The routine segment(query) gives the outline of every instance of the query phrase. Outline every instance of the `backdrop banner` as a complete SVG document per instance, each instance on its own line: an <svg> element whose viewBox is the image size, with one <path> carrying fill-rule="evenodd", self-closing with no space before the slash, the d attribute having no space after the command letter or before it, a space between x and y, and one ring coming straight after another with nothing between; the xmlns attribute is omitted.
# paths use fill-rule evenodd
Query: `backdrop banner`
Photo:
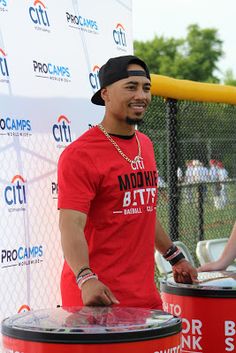
<svg viewBox="0 0 236 353"><path fill-rule="evenodd" d="M132 34L132 7L131 0L4 0L0 0L0 212L0 250L1 254L0 275L0 295L1 299L0 320L17 312L25 310L53 307L61 304L60 291L60 275L63 261L58 224L57 195L57 162L59 156L66 146L88 129L102 120L104 109L91 103L89 98L99 89L98 72L100 67L110 57L133 53Z"/></svg>

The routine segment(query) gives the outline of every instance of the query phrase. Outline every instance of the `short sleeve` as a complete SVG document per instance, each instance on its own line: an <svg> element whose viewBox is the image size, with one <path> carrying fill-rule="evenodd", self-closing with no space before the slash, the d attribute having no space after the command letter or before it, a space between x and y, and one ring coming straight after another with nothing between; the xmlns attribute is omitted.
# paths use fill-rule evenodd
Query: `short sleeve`
<svg viewBox="0 0 236 353"><path fill-rule="evenodd" d="M61 155L58 162L58 208L70 209L80 211L87 214L90 208L90 202L94 199L99 182L99 177L98 172L91 159L86 151L80 151L75 148L67 148Z"/></svg>

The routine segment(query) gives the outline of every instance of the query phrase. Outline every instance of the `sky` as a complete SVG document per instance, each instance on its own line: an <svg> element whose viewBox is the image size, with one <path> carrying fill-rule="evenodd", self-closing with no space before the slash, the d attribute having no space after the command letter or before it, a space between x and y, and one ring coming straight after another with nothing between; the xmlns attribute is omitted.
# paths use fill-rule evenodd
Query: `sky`
<svg viewBox="0 0 236 353"><path fill-rule="evenodd" d="M223 42L224 58L217 63L221 73L217 72L217 77L222 78L226 70L233 69L234 78L236 75L236 0L148 0L132 0L133 26L133 39L145 41L153 39L155 35L162 36L167 38L172 37L177 38L186 37L188 25L195 23L201 28L214 28L218 30L218 36Z"/></svg>

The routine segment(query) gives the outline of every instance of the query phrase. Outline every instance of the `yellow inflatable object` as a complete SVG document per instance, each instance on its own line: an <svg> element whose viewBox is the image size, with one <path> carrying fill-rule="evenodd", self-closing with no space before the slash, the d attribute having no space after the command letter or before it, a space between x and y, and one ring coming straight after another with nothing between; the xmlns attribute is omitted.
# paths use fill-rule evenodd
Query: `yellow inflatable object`
<svg viewBox="0 0 236 353"><path fill-rule="evenodd" d="M160 96L164 98L169 98L181 100L187 100L203 102L212 102L230 104L236 104L236 87L232 86L228 86L219 84L214 84L204 83L186 80L182 80L176 79L161 75L151 74L151 84L152 82L151 92L153 95Z"/></svg>

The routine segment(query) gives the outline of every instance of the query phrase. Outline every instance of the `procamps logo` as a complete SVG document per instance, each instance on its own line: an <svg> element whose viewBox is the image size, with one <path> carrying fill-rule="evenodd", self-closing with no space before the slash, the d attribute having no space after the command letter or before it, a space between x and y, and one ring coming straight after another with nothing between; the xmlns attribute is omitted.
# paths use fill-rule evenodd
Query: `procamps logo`
<svg viewBox="0 0 236 353"><path fill-rule="evenodd" d="M6 204L9 208L8 207L9 212L18 211L25 211L25 205L27 204L26 191L26 180L20 175L15 175L12 179L10 184L5 187L4 192L4 199Z"/></svg>
<svg viewBox="0 0 236 353"><path fill-rule="evenodd" d="M44 3L43 2L39 0L35 0L32 7L31 5L29 8L29 15L32 22L34 23L35 27L36 30L40 30L46 32L50 32L50 24L47 9Z"/></svg>
<svg viewBox="0 0 236 353"><path fill-rule="evenodd" d="M63 115L60 115L57 120L57 123L54 124L52 128L52 131L54 139L58 144L57 147L59 148L63 148L67 145L72 142L71 133L70 123L71 123L67 117Z"/></svg>
<svg viewBox="0 0 236 353"><path fill-rule="evenodd" d="M113 39L118 49L122 51L127 51L127 50L126 32L124 26L120 23L118 23L113 31Z"/></svg>
<svg viewBox="0 0 236 353"><path fill-rule="evenodd" d="M100 67L97 65L95 65L89 75L89 81L91 86L94 91L96 91L100 89L99 78L98 79L98 74Z"/></svg>
<svg viewBox="0 0 236 353"><path fill-rule="evenodd" d="M8 0L0 0L0 11L5 12L3 11L8 11L7 7L8 3Z"/></svg>
<svg viewBox="0 0 236 353"><path fill-rule="evenodd" d="M52 198L57 200L58 198L58 183L54 182L52 182L51 185L51 192Z"/></svg>
<svg viewBox="0 0 236 353"><path fill-rule="evenodd" d="M35 264L40 263L43 261L43 246L41 245L34 245L32 246L19 246L18 248L10 249L1 249L1 266L2 268L6 268L18 266L22 266Z"/></svg>
<svg viewBox="0 0 236 353"><path fill-rule="evenodd" d="M53 64L54 63L45 63L34 60L33 61L33 69L36 77L39 78L46 78L51 80L55 80L59 82L63 82L67 83L71 82L71 76L69 68L65 66Z"/></svg>
<svg viewBox="0 0 236 353"><path fill-rule="evenodd" d="M1 117L0 115L0 135L15 136L23 136L23 137L32 135L31 130L31 124L30 120L8 117Z"/></svg>
<svg viewBox="0 0 236 353"><path fill-rule="evenodd" d="M69 27L75 29L83 31L89 33L94 34L98 34L99 32L98 24L97 24L96 20L90 18L84 17L78 14L78 15L71 14L70 12L66 12L66 19Z"/></svg>
<svg viewBox="0 0 236 353"><path fill-rule="evenodd" d="M0 82L10 83L9 82L9 74L7 62L7 56L3 49L0 48Z"/></svg>

